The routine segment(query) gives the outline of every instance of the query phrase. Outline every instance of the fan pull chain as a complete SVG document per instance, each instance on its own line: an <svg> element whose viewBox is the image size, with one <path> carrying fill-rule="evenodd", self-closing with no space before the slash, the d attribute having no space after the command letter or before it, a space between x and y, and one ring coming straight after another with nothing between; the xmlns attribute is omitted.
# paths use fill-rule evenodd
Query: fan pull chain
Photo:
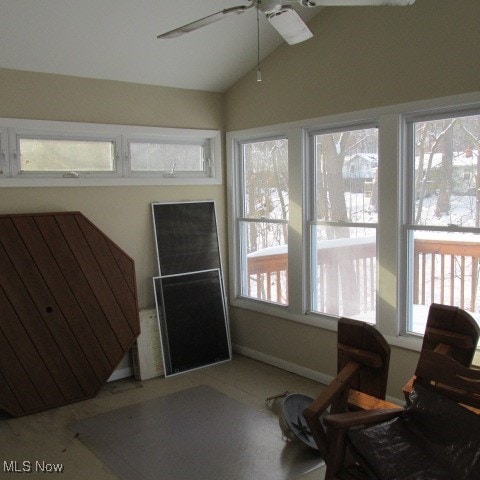
<svg viewBox="0 0 480 480"><path fill-rule="evenodd" d="M257 69L256 78L257 82L261 82L262 80L261 72L260 67L260 34L259 17L259 13L258 4L256 8L257 20Z"/></svg>

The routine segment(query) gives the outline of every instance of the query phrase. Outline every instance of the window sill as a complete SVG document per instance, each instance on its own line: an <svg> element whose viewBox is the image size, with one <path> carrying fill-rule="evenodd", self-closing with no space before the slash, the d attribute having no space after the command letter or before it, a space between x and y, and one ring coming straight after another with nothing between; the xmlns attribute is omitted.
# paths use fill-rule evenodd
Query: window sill
<svg viewBox="0 0 480 480"><path fill-rule="evenodd" d="M197 185L222 185L221 179L210 177L148 177L111 177L107 178L95 177L62 178L48 177L40 177L20 178L6 177L0 179L0 187L77 187L100 186L155 186L160 185L164 186Z"/></svg>
<svg viewBox="0 0 480 480"><path fill-rule="evenodd" d="M333 331L337 331L337 317L311 313L299 314L295 314L289 311L289 307L285 306L270 304L244 298L236 298L230 302L232 307L253 311L263 314L319 328L326 330ZM383 334L389 345L417 352L420 352L423 340L421 337L391 336ZM478 363L480 363L480 350L478 356Z"/></svg>

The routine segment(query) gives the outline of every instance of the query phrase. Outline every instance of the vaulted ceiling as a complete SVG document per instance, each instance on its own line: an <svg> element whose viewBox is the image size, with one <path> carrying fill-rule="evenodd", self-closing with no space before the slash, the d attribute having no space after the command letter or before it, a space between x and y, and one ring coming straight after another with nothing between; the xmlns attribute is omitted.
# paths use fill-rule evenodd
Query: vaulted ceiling
<svg viewBox="0 0 480 480"><path fill-rule="evenodd" d="M257 22L255 9L251 9L240 15L234 15L178 38L166 40L156 39L157 35L200 18L232 6L250 4L247 0L17 0L0 0L0 67L12 69L52 73L210 91L225 91L255 66L257 61ZM265 57L284 41L265 19L264 15L260 15L260 57ZM317 8L296 8L305 22L321 11Z"/></svg>

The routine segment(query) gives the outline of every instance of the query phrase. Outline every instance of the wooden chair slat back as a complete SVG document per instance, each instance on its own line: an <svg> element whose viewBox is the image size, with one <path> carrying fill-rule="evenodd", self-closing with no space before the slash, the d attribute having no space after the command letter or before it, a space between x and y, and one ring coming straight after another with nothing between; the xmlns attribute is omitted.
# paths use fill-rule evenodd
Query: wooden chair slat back
<svg viewBox="0 0 480 480"><path fill-rule="evenodd" d="M383 336L378 331L374 326L367 323L345 318L340 318L338 325L338 352L337 367L339 372L352 360L361 363L362 367L357 376L351 384L351 388L381 399L385 399L388 375L388 371L390 358L390 347Z"/></svg>
<svg viewBox="0 0 480 480"><path fill-rule="evenodd" d="M480 369L466 367L457 362L449 356L430 350L424 350L421 354L415 374L416 376L415 383L419 383L462 404L480 408Z"/></svg>
<svg viewBox="0 0 480 480"><path fill-rule="evenodd" d="M476 348L480 335L480 327L472 316L465 311L457 307L433 303L430 307L427 322L426 329L422 346L422 351L427 350L435 350L439 344L450 345L448 355L461 364L467 367L471 365Z"/></svg>

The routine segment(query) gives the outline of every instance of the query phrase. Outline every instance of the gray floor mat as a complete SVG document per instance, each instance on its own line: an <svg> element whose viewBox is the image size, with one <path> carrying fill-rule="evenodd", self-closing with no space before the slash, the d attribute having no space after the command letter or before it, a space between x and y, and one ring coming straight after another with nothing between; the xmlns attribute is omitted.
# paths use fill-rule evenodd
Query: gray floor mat
<svg viewBox="0 0 480 480"><path fill-rule="evenodd" d="M208 386L199 386L96 416L74 423L70 427L89 448L123 480L291 480L325 464L318 453L299 442L285 443L276 418L269 413L248 406Z"/></svg>

